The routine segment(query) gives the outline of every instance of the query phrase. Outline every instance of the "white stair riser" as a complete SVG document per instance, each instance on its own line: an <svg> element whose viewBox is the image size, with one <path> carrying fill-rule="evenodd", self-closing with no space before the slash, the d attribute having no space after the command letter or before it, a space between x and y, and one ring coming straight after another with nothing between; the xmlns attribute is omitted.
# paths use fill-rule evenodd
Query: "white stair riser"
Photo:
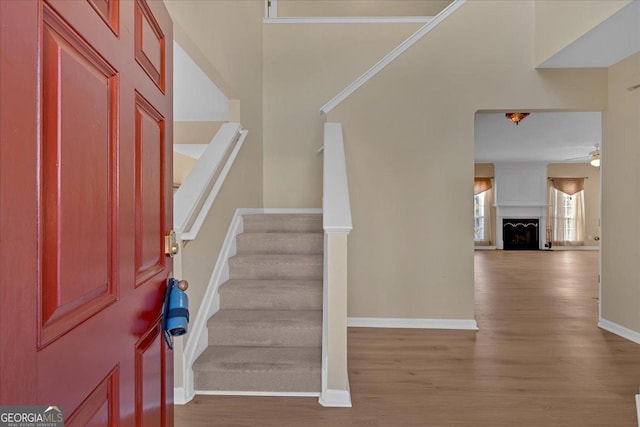
<svg viewBox="0 0 640 427"><path fill-rule="evenodd" d="M320 391L321 385L321 380L320 369L315 369L305 373L299 372L289 373L262 371L250 371L246 372L230 371L214 371L200 372L196 371L195 382L196 390L228 391L245 391L298 392L307 392Z"/></svg>

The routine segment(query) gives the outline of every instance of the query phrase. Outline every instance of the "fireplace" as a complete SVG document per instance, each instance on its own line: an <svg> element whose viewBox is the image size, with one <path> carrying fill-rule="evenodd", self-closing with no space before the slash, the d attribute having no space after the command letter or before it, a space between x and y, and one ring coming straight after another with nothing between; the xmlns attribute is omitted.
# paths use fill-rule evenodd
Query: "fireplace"
<svg viewBox="0 0 640 427"><path fill-rule="evenodd" d="M539 219L528 219L514 218L512 219L503 219L503 250L539 250Z"/></svg>

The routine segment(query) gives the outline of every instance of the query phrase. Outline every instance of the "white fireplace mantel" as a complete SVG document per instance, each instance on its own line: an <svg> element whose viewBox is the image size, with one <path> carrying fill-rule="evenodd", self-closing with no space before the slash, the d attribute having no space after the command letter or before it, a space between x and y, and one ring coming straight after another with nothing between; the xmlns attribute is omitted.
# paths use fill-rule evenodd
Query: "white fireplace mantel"
<svg viewBox="0 0 640 427"><path fill-rule="evenodd" d="M503 237L503 219L523 219L527 218L538 219L539 225L539 248L543 250L546 236L547 196L547 165L543 163L496 163L494 167L495 177L494 181L495 189L496 223L496 246L499 250L504 248Z"/></svg>

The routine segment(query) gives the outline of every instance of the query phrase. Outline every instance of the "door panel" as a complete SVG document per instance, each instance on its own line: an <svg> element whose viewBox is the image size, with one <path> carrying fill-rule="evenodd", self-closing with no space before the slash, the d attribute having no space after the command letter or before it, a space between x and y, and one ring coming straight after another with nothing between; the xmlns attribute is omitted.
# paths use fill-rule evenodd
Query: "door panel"
<svg viewBox="0 0 640 427"><path fill-rule="evenodd" d="M141 0L137 0L135 4L135 25L134 29L135 37L135 56L137 61L149 76L164 93L165 86L165 37L160 26L156 20L147 3Z"/></svg>
<svg viewBox="0 0 640 427"><path fill-rule="evenodd" d="M144 98L136 92L135 130L136 156L135 154L136 182L136 286L141 284L164 268L164 241L162 234L166 228L163 222L164 202L163 192L164 180L164 163L163 146L165 121L161 114Z"/></svg>
<svg viewBox="0 0 640 427"><path fill-rule="evenodd" d="M159 384L156 380L160 375L164 367L156 362L159 358L164 363L163 352L163 348L165 344L162 337L160 325L157 324L143 337L136 347L136 404L137 424L140 426L156 426L163 425L163 412L157 402L164 400L164 391L163 384Z"/></svg>
<svg viewBox="0 0 640 427"><path fill-rule="evenodd" d="M99 15L101 19L105 22L114 33L117 37L119 30L119 0L88 0L89 2L94 8Z"/></svg>
<svg viewBox="0 0 640 427"><path fill-rule="evenodd" d="M117 144L117 129L112 125L117 116L117 72L45 4L43 11L43 36L42 87L43 95L40 175L41 229L43 246L40 252L42 267L42 277L40 285L41 319L40 344L45 345L116 300L115 265L113 253L116 249L115 210L111 208L117 205L115 173L112 162ZM87 215L86 208L91 203L91 214ZM78 120L78 110L82 111L82 120Z"/></svg>
<svg viewBox="0 0 640 427"><path fill-rule="evenodd" d="M0 404L36 404L64 406L67 426L173 426L173 359L163 340L159 321L166 280L173 263L164 253L163 238L172 225L171 166L167 153L172 144L172 99L171 68L166 69L165 60L171 62L171 22L162 2L103 0L74 1L56 0L24 1L0 0L0 162L1 250L0 315Z"/></svg>
<svg viewBox="0 0 640 427"><path fill-rule="evenodd" d="M93 426L98 427L110 427L119 424L119 419L118 412L119 408L118 401L118 369L116 368L110 372L107 376L89 395L76 410L72 416L65 421L65 426L76 427L89 427Z"/></svg>

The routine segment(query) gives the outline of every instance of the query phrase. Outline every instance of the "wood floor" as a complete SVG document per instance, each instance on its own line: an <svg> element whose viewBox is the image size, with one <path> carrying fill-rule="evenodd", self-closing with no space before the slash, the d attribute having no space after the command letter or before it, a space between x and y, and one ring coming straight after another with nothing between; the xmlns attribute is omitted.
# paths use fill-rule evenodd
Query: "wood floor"
<svg viewBox="0 0 640 427"><path fill-rule="evenodd" d="M586 251L530 252L498 251L475 251L477 332L428 330L349 328L349 372L353 409L321 408L315 398L224 397L198 396L189 404L175 408L175 427L226 426L506 426L607 426L637 427L634 397L640 385L640 346L597 328L597 295L598 253Z"/></svg>

